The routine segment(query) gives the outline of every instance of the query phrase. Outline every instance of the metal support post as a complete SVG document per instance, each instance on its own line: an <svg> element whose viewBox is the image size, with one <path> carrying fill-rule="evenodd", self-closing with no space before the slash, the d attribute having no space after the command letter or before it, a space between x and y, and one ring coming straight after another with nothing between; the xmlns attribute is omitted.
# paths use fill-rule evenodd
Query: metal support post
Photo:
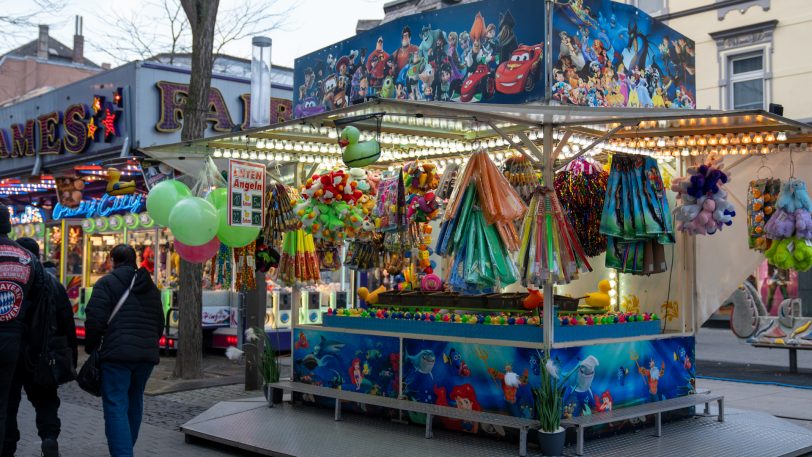
<svg viewBox="0 0 812 457"><path fill-rule="evenodd" d="M255 288L247 292L245 296L243 311L244 311L242 320L245 324L239 331L243 331L248 328L258 329L264 333L265 329L265 319L267 302L267 289L265 280L265 276L262 272L255 271ZM246 363L245 382L245 390L254 390L259 389L262 385L262 380L261 375L256 364L250 363ZM250 353L256 353L255 356L258 356L260 351L263 351L265 342L264 334L261 334L259 339L254 345L244 346L246 353L247 359L259 360L259 357L253 358Z"/></svg>
<svg viewBox="0 0 812 457"><path fill-rule="evenodd" d="M548 281L544 283L543 292L544 299L542 327L543 333L543 344L546 357L550 357L554 337L553 332L553 318L554 308L553 287L552 282ZM553 188L554 175L552 159L553 147L553 126L550 122L543 124L543 170L544 186L550 189Z"/></svg>
<svg viewBox="0 0 812 457"><path fill-rule="evenodd" d="M655 416L655 429L656 427L655 436L657 437L661 437L662 435L662 416L661 412L657 412Z"/></svg>

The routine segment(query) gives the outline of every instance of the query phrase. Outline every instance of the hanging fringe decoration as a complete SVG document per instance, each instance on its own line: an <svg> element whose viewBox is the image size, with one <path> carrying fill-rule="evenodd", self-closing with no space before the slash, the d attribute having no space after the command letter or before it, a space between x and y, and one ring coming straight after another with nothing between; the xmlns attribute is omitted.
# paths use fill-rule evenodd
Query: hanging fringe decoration
<svg viewBox="0 0 812 457"><path fill-rule="evenodd" d="M518 259L523 285L539 287L550 281L555 284L565 284L577 278L578 273L592 270L585 253L555 193L550 188L539 188L533 195L529 206L529 210L523 221L521 236L522 244Z"/></svg>
<svg viewBox="0 0 812 457"><path fill-rule="evenodd" d="M588 257L594 257L606 251L606 236L600 233L600 224L608 177L608 173L599 166L583 158L579 158L568 164L565 170L555 175L555 187L558 199L561 203L580 243Z"/></svg>
<svg viewBox="0 0 812 457"><path fill-rule="evenodd" d="M236 270L235 287L236 291L245 292L255 288L255 265L256 243L253 242L246 246L241 248L234 248L234 252L235 262L237 266Z"/></svg>
<svg viewBox="0 0 812 457"><path fill-rule="evenodd" d="M458 179L451 196L437 242L437 254L453 257L453 261L446 278L452 289L467 293L487 292L518 281L518 271L508 252L518 250L519 241L514 222L522 217L526 208L519 195L492 162L485 151L481 150L472 155Z"/></svg>
<svg viewBox="0 0 812 457"><path fill-rule="evenodd" d="M232 253L232 249L222 244L221 244L218 252L214 259L214 266L211 270L211 282L212 286L218 285L224 288L230 288L233 280Z"/></svg>

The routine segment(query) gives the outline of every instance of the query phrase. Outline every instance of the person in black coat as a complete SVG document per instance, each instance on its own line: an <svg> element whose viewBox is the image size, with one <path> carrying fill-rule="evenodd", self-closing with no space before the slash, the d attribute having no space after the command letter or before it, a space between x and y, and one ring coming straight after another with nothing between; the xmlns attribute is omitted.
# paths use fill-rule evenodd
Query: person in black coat
<svg viewBox="0 0 812 457"><path fill-rule="evenodd" d="M106 436L110 454L114 457L133 457L133 447L138 436L143 410L143 396L147 381L155 365L159 363L159 340L165 326L160 292L145 269L136 269L136 253L130 246L116 245L109 254L115 269L96 283L86 309L86 333L85 348L88 354L100 347L102 378L102 394ZM113 313L119 301L126 296L117 313Z"/></svg>
<svg viewBox="0 0 812 457"><path fill-rule="evenodd" d="M13 457L20 437L17 420L17 415L21 397L21 390L25 389L27 398L35 409L37 430L42 442L41 447L43 457L59 457L58 440L61 429L61 422L58 416L60 401L57 391L58 385L41 385L35 382L30 363L26 363L26 358L21 358L18 362L8 400L5 433L1 457ZM73 312L66 290L51 271L43 263L44 270L48 275L54 296L48 304L55 307L56 329L51 338L63 337L73 352L73 366L76 367L78 353ZM39 244L31 238L20 238L17 243L39 259ZM23 354L34 356L28 348L23 348ZM40 330L32 327L31 334L39 334Z"/></svg>
<svg viewBox="0 0 812 457"><path fill-rule="evenodd" d="M50 283L38 259L31 253L12 240L7 236L11 231L10 213L8 206L0 205L0 280L0 441L4 443L8 405L17 365L25 349L41 350L26 331L31 325L32 319L48 302L51 291Z"/></svg>

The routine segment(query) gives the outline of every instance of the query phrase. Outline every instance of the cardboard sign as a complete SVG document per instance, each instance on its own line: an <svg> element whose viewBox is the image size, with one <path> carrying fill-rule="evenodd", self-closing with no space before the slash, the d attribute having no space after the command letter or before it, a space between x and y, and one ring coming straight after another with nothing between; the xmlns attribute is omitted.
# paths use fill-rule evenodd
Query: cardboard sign
<svg viewBox="0 0 812 457"><path fill-rule="evenodd" d="M229 160L229 169L228 204L230 226L253 227L261 228L264 226L266 185L266 170L263 164L234 160Z"/></svg>

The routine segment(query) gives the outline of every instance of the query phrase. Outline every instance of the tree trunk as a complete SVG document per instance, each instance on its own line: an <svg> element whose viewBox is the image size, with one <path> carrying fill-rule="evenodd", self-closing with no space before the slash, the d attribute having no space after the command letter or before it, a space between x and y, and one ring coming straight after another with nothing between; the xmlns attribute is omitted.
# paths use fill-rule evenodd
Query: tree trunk
<svg viewBox="0 0 812 457"><path fill-rule="evenodd" d="M214 29L219 0L180 0L188 19L192 33L192 49L191 72L188 96L184 108L183 125L181 136L184 141L203 138L207 127L206 118L213 60L212 54L214 35ZM181 259L179 289L179 336L177 356L174 373L176 377L187 379L201 378L203 374L202 365L202 265L189 263Z"/></svg>

